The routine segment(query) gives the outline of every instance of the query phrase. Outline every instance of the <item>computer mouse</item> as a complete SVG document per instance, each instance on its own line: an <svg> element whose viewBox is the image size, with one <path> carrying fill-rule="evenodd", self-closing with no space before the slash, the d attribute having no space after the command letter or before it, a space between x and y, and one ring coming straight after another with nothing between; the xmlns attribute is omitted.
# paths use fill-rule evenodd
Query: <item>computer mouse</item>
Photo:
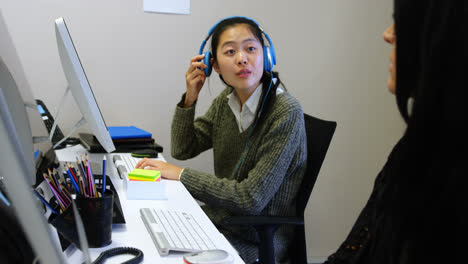
<svg viewBox="0 0 468 264"><path fill-rule="evenodd" d="M156 150L152 149L141 149L133 151L132 150L131 155L132 157L141 158L147 157L148 158L156 158L158 157L158 153Z"/></svg>
<svg viewBox="0 0 468 264"><path fill-rule="evenodd" d="M215 250L208 250L196 252L185 254L183 258L185 263L192 264L228 264L233 263L233 256L224 250L217 249Z"/></svg>

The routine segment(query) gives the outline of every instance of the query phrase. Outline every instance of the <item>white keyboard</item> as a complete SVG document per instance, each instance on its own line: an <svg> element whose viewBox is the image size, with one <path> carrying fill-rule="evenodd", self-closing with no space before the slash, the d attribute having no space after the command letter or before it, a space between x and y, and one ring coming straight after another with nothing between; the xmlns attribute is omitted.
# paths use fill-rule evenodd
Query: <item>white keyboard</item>
<svg viewBox="0 0 468 264"><path fill-rule="evenodd" d="M196 220L191 214L184 212L147 208L142 208L140 211L141 217L160 255L163 256L168 255L170 251L191 252L212 249L216 249L216 247L212 241L207 235Z"/></svg>
<svg viewBox="0 0 468 264"><path fill-rule="evenodd" d="M130 172L134 169L135 169L136 165L141 159L142 158L137 158L132 156L129 154L118 154L113 156L113 160L116 167L121 178L123 179Z"/></svg>

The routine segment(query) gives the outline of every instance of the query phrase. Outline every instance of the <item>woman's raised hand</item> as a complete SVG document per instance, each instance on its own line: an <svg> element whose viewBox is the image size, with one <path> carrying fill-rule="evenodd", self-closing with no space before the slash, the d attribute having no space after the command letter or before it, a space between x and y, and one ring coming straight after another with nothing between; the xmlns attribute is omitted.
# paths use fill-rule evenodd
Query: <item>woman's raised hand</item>
<svg viewBox="0 0 468 264"><path fill-rule="evenodd" d="M191 58L191 62L189 67L185 75L186 79L186 94L185 98L184 107L189 107L193 105L197 99L200 91L205 83L206 76L203 70L201 70L208 67L201 61L204 57L204 54L201 55L198 55Z"/></svg>

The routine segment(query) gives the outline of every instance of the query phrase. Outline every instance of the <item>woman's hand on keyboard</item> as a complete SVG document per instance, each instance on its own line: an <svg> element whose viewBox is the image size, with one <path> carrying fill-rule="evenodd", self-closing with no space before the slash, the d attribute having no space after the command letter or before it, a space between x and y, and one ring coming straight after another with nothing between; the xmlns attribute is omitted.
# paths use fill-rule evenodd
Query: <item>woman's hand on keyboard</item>
<svg viewBox="0 0 468 264"><path fill-rule="evenodd" d="M175 180L179 180L180 175L183 169L179 167L172 164L156 160L145 158L144 158L137 163L136 168L144 169L157 170L161 172L161 176L166 179Z"/></svg>

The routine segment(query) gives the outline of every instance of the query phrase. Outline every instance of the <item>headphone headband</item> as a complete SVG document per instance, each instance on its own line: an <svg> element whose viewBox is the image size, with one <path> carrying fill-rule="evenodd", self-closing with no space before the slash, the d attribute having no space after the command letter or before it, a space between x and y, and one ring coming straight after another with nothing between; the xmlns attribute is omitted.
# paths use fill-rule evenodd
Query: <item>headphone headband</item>
<svg viewBox="0 0 468 264"><path fill-rule="evenodd" d="M222 19L216 23L216 24L211 27L208 33L208 37L212 34L215 28L222 22L229 19L238 18L242 18L248 20L252 22L263 32L264 32L263 30L258 23L254 20L250 18L243 16L230 16L223 19Z"/></svg>
<svg viewBox="0 0 468 264"><path fill-rule="evenodd" d="M270 72L272 71L274 65L276 65L276 56L273 44L269 36L256 21L250 18L243 16L231 16L223 19L219 21L214 25L210 29L208 32L208 36L204 39L199 50L199 55L203 54L204 48L208 40L213 33L213 32L220 23L226 20L234 18L242 18L250 21L254 23L260 30L268 41L269 46L264 46L264 65L265 71ZM208 67L204 69L206 76L210 76L212 68L211 67L211 52L205 52L205 57L203 61Z"/></svg>

